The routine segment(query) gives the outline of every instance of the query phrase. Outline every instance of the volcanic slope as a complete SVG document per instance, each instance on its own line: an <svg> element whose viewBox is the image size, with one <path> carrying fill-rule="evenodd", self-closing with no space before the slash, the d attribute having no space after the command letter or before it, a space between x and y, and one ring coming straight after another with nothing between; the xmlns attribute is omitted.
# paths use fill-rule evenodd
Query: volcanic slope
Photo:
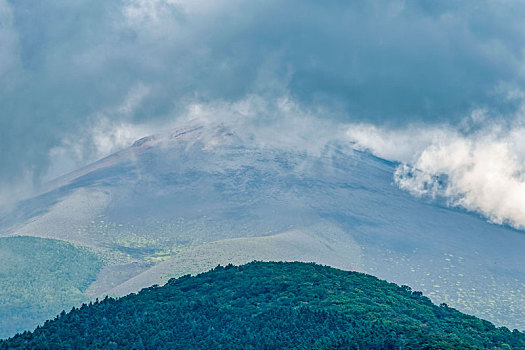
<svg viewBox="0 0 525 350"><path fill-rule="evenodd" d="M153 283L161 284L171 277L204 271L220 262L241 264L254 260L289 260L311 261L370 273L399 284L407 284L421 290L437 303L444 302L460 310L512 328L525 329L525 257L525 234L507 227L490 224L477 215L448 207L438 202L413 197L393 185L393 175L397 164L351 149L351 145L333 142L311 152L297 148L261 143L251 135L223 126L184 125L167 133L138 140L133 146L49 183L38 196L21 202L0 217L0 234L4 236L23 235L63 240L98 249L106 263L97 280L84 292L91 296L121 295L138 290Z"/></svg>

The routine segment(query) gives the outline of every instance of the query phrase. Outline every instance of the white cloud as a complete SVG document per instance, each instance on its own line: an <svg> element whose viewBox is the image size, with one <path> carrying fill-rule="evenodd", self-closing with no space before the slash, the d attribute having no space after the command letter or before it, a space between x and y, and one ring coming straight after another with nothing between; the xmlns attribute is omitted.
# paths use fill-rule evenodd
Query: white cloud
<svg viewBox="0 0 525 350"><path fill-rule="evenodd" d="M48 154L51 164L44 178L48 180L73 170L80 166L96 160L129 146L138 139L156 133L157 127L144 123L135 123L127 121L141 104L143 100L150 93L150 89L146 84L138 83L129 89L128 93L124 99L119 105L106 108L91 117L86 124L81 126L79 131L70 134L63 138L60 145L51 149Z"/></svg>
<svg viewBox="0 0 525 350"><path fill-rule="evenodd" d="M147 125L118 121L113 121L105 116L98 116L91 126L85 129L81 132L64 138L59 146L52 148L49 152L50 166L43 180L48 180L74 170L78 167L97 160L120 150L130 145L137 140L152 133L154 129Z"/></svg>
<svg viewBox="0 0 525 350"><path fill-rule="evenodd" d="M124 16L130 25L134 26L147 24L154 25L158 24L163 21L170 18L170 10L175 7L180 7L180 2L175 0L130 0L123 8L123 12Z"/></svg>
<svg viewBox="0 0 525 350"><path fill-rule="evenodd" d="M356 148L369 151L382 158L410 163L414 160L414 156L438 140L449 137L449 135L454 133L449 127L429 126L411 126L401 129L393 129L383 128L370 124L360 123L349 126L346 135L354 143Z"/></svg>
<svg viewBox="0 0 525 350"><path fill-rule="evenodd" d="M502 124L492 123L475 132L465 134L448 126L436 127L410 127L403 130L389 130L365 125L351 126L347 134L360 148L368 149L379 156L403 162L398 167L395 174L395 181L399 187L417 196L444 197L451 206L458 206L481 214L493 223L510 225L519 229L525 229L525 126L518 120L510 127ZM475 122L480 117L478 112L471 120Z"/></svg>
<svg viewBox="0 0 525 350"><path fill-rule="evenodd" d="M311 110L302 106L285 94L280 97L269 99L256 95L252 95L234 102L229 102L222 100L206 103L195 103L189 104L185 112L178 120L179 122L212 125L222 124L229 128L241 138L255 146L276 148L293 150L314 155L318 155L327 150L325 146L345 140L345 132L338 122L318 117L323 114L323 110Z"/></svg>
<svg viewBox="0 0 525 350"><path fill-rule="evenodd" d="M151 90L149 86L139 82L130 89L126 97L120 106L116 107L116 111L123 116L126 117L130 116L141 104L144 98L148 96Z"/></svg>

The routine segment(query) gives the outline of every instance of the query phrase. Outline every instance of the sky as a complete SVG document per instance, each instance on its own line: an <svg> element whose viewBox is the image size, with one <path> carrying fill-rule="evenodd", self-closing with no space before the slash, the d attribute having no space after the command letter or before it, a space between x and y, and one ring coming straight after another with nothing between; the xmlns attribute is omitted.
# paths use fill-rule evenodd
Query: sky
<svg viewBox="0 0 525 350"><path fill-rule="evenodd" d="M443 197L452 205L478 212L494 223L505 223L521 229L525 227L525 54L525 2L500 0L426 1L401 1L221 0L211 1L191 0L0 0L0 204L30 194L43 182L73 170L131 144L135 140L192 116L240 124L264 131L287 128L290 145L305 147L313 141L336 139L400 163L393 180L401 188L417 196Z"/></svg>

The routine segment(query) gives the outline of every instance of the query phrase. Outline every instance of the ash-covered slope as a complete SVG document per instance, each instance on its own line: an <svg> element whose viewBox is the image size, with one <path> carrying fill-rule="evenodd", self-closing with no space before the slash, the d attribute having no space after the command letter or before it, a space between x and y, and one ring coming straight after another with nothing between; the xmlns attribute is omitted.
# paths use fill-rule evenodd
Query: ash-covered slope
<svg viewBox="0 0 525 350"><path fill-rule="evenodd" d="M0 218L1 235L26 235L59 239L94 247L105 257L106 266L86 293L92 296L128 294L155 283L161 284L171 277L204 271L218 264L243 263L253 260L288 260L313 261L341 268L363 271L400 284L408 284L423 291L437 303L444 302L463 311L512 328L524 329L525 299L525 234L505 227L490 224L478 216L415 198L397 188L391 181L396 165L340 143L328 144L314 152L262 143L251 137L223 126L190 125L160 135L139 140L131 147L50 183L40 196L19 203L16 209Z"/></svg>

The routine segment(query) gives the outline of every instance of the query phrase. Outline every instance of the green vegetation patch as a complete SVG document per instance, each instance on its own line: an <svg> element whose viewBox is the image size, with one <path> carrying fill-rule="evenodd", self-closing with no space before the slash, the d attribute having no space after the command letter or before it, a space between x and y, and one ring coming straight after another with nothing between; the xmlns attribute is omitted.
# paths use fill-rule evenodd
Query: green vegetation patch
<svg viewBox="0 0 525 350"><path fill-rule="evenodd" d="M19 331L33 328L44 320L52 317L64 309L68 309L88 300L84 292L94 280L103 263L95 254L85 248L75 246L69 243L57 240L22 236L0 238L0 337L10 336Z"/></svg>
<svg viewBox="0 0 525 350"><path fill-rule="evenodd" d="M443 304L438 307L419 292L414 292L407 286L398 286L362 273L344 271L310 263L271 263L254 262L246 265L219 267L195 277L186 276L171 280L163 287L155 286L119 299L108 298L90 305L84 305L47 322L33 332L27 332L0 343L0 349L74 349L78 348L97 349L347 349L525 349L525 334L502 327L497 328L489 322L460 312Z"/></svg>

